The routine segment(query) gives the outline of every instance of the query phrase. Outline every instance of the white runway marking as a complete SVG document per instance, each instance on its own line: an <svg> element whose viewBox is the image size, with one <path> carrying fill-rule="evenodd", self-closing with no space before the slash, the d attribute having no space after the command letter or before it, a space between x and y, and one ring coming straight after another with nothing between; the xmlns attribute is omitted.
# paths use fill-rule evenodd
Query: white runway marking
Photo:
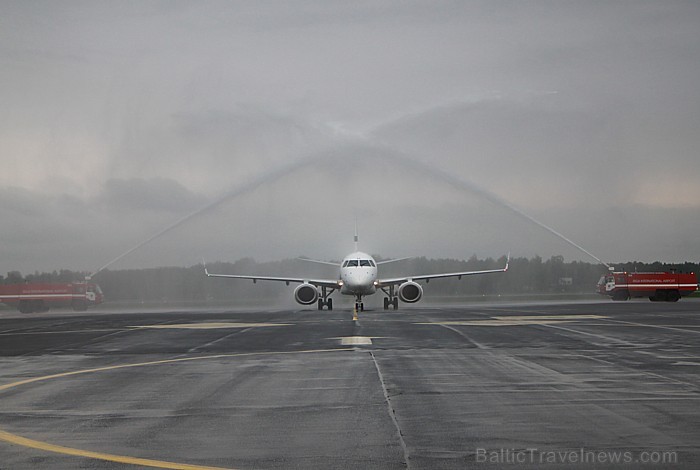
<svg viewBox="0 0 700 470"><path fill-rule="evenodd" d="M681 332L688 333L700 334L700 331L692 330L686 328L697 328L699 325L676 325L678 326L661 325L647 324L636 322L627 321L619 320L610 320L610 321L621 324L637 326L641 327L662 329Z"/></svg>
<svg viewBox="0 0 700 470"><path fill-rule="evenodd" d="M360 336L353 336L351 337L346 337L334 338L341 340L341 345L372 345L372 339L368 337Z"/></svg>
<svg viewBox="0 0 700 470"><path fill-rule="evenodd" d="M421 325L462 326L494 326L498 327L503 326L544 325L563 323L567 323L578 320L595 319L605 319L605 316L593 315L540 315L538 316L496 316L490 319L480 320L452 321L417 323Z"/></svg>

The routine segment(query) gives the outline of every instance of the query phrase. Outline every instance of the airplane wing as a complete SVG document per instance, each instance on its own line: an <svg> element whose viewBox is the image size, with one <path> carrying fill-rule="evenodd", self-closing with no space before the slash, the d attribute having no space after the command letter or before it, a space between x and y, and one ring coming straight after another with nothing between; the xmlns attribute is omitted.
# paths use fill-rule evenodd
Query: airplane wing
<svg viewBox="0 0 700 470"><path fill-rule="evenodd" d="M406 260L414 258L412 257L402 257L404 258L386 259L388 260L376 261L377 266L378 265L381 265L391 263Z"/></svg>
<svg viewBox="0 0 700 470"><path fill-rule="evenodd" d="M447 273L432 274L424 275L408 276L396 278L380 279L377 280L377 287L387 287L392 285L401 284L408 281L413 281L424 280L428 281L432 279L454 277L460 278L464 276L493 273L506 272L509 267L510 254L509 254L504 268L491 270L470 271Z"/></svg>
<svg viewBox="0 0 700 470"><path fill-rule="evenodd" d="M319 260L303 257L299 257L295 259L299 260L318 264L330 265L335 267L338 268L340 264L339 262L331 262Z"/></svg>
<svg viewBox="0 0 700 470"><path fill-rule="evenodd" d="M287 284L294 283L306 283L320 287L339 288L340 286L339 280L331 280L309 279L302 278L282 277L259 276L249 275L218 274L209 273L205 265L205 274L209 277L231 278L236 279L243 279L252 280L255 284L258 280L267 281L273 281L286 282Z"/></svg>

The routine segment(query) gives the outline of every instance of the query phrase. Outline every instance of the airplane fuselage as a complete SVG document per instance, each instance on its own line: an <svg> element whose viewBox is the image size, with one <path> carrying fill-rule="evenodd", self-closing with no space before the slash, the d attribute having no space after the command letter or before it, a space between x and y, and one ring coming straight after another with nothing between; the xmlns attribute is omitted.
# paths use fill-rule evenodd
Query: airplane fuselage
<svg viewBox="0 0 700 470"><path fill-rule="evenodd" d="M342 284L340 287L340 294L360 296L373 294L376 292L377 280L377 265L374 259L369 255L365 253L357 251L346 256L343 260L340 267L340 281Z"/></svg>

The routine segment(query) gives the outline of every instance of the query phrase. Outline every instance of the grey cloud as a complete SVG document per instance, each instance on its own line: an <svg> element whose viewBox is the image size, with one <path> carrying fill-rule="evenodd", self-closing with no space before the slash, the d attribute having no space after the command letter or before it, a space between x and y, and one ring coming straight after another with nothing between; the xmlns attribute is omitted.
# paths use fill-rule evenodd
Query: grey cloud
<svg viewBox="0 0 700 470"><path fill-rule="evenodd" d="M454 170L466 172L468 178L484 182L496 191L526 207L566 204L573 207L595 203L606 205L606 200L620 204L633 204L631 189L646 175L648 182L654 181L660 148L657 135L637 132L649 122L634 104L619 99L583 102L557 93L531 97L525 100L499 99L437 107L384 126L373 132L377 138L425 159L436 159ZM695 156L686 152L670 136L663 149L663 166L685 168L686 175L700 180L700 172L693 164ZM536 181L538 191L534 193L522 192L525 187L530 187ZM509 185L521 192L519 197L509 193ZM550 197L551 204L542 198ZM630 177L634 172L638 178Z"/></svg>
<svg viewBox="0 0 700 470"><path fill-rule="evenodd" d="M0 208L2 211L2 219L7 221L7 218L12 216L39 217L45 215L49 212L48 207L44 204L30 191L23 188L11 187L6 188L0 188L0 201L2 201Z"/></svg>
<svg viewBox="0 0 700 470"><path fill-rule="evenodd" d="M151 178L162 177L179 181L188 187L211 195L215 195L238 183L300 154L310 152L330 142L327 134L302 119L292 117L283 113L275 113L261 106L239 104L231 109L205 108L197 112L177 112L165 120L128 132L121 141L110 164L110 173L128 175L137 173Z"/></svg>
<svg viewBox="0 0 700 470"><path fill-rule="evenodd" d="M105 182L103 193L98 197L99 201L109 209L116 209L122 211L147 211L185 213L192 211L201 207L206 203L206 199L187 190L184 186L173 180L162 178L152 178L146 179L136 178L128 179L110 179Z"/></svg>

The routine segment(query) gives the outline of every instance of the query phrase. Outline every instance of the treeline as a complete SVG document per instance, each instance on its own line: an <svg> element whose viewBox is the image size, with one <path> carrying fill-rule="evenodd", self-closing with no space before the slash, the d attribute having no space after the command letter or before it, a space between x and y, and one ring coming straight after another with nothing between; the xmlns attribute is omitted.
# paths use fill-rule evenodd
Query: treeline
<svg viewBox="0 0 700 470"><path fill-rule="evenodd" d="M101 286L107 302L134 302L157 303L237 301L254 302L260 300L290 299L293 286L287 287L285 283L259 281L254 287L252 281L205 277L202 264L189 267L166 267L146 269L106 270L97 274L93 280ZM566 262L562 256L553 256L546 260L538 256L531 258L511 258L509 273L434 280L427 285L423 282L427 294L431 296L458 296L575 293L593 293L598 279L608 270L601 265L578 261ZM337 268L296 259L262 263L246 258L232 263L221 262L208 264L209 271L219 273L288 276L328 279L337 279ZM415 275L445 272L496 269L505 266L506 257L480 259L474 256L467 260L415 258L383 265L381 273L382 277L395 277L409 273ZM36 273L24 276L17 271L9 272L6 277L0 276L0 283L7 284L27 282L68 282L84 280L87 273L62 270L49 273ZM618 271L667 271L674 269L680 272L698 272L698 263L679 264L629 262L615 265Z"/></svg>

